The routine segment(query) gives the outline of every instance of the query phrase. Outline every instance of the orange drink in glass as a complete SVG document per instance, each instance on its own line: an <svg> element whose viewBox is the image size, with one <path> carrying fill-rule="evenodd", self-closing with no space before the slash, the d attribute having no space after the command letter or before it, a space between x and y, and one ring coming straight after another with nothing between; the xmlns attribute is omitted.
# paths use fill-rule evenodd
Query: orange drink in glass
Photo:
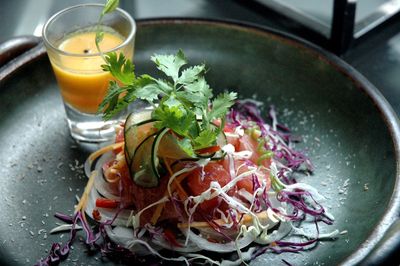
<svg viewBox="0 0 400 266"><path fill-rule="evenodd" d="M106 122L97 113L98 107L106 94L109 82L112 78L111 74L102 70L101 65L105 63L103 57L105 53L113 51L118 53L122 52L129 59L133 59L134 43L136 28L136 24L129 14L120 9L105 15L101 25L97 25L100 14L104 6L95 4L84 4L67 8L57 13L48 20L43 29L43 38L64 104L69 129L72 137L78 141L91 142L100 142L112 140L114 136L114 125L124 119L123 115ZM104 37L99 46L102 54L96 48L95 37L98 30L104 31Z"/></svg>

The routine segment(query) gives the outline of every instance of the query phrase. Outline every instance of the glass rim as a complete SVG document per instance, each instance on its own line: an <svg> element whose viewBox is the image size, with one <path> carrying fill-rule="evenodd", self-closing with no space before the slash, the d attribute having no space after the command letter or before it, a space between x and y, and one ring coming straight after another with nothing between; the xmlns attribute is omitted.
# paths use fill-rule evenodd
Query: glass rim
<svg viewBox="0 0 400 266"><path fill-rule="evenodd" d="M68 7L57 12L48 19L44 25L42 31L42 37L45 44L58 53L66 56L81 57L97 57L103 54L119 50L124 47L131 42L134 37L136 33L136 24L135 20L131 17L129 13L120 8L118 8L112 12L118 12L127 19L132 26L132 29L129 34L123 42L117 46L109 50L102 52L98 52L90 54L73 53L64 51L53 45L48 39L47 33L46 33L50 23L54 21L58 17L63 14L77 8L86 7L103 7L106 5L100 4L91 3L87 4L80 4ZM99 15L100 17L100 12Z"/></svg>

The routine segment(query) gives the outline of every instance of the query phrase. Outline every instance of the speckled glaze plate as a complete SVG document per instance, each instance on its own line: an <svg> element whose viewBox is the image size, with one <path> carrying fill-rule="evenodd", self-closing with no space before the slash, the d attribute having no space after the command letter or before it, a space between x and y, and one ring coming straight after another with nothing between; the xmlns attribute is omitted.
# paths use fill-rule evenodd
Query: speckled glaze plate
<svg viewBox="0 0 400 266"><path fill-rule="evenodd" d="M325 232L336 229L347 232L334 241L323 242L311 250L297 254L264 254L250 263L256 265L282 265L284 260L294 265L351 265L361 263L369 254L373 254L383 246L377 244L392 223L396 221L399 208L399 126L397 117L381 94L357 72L338 58L308 43L289 36L259 27L228 22L179 19L138 21L135 61L138 73L154 73L154 67L148 58L155 53L174 53L181 47L192 63L204 62L210 67L207 75L209 82L215 90L235 90L244 98L252 97L276 108L281 122L289 126L297 134L303 136L303 142L298 146L309 154L315 166L313 175L299 178L316 187L328 198L327 206L336 219L334 225L320 228ZM73 142L68 133L61 99L44 48L39 45L0 68L0 156L1 160L0 181L0 265L31 265L47 254L52 242L68 240L68 234L48 234L58 221L53 216L54 212L72 213L76 195L82 194L86 180L81 167L88 154L87 150ZM89 254L79 239L74 245L74 249L63 265L111 265L114 263L101 258L99 253Z"/></svg>

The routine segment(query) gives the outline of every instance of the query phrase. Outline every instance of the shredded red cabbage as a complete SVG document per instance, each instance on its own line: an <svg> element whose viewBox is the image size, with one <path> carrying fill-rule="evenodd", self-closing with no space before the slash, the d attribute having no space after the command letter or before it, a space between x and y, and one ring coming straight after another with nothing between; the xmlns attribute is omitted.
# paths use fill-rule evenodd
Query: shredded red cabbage
<svg viewBox="0 0 400 266"><path fill-rule="evenodd" d="M111 241L106 233L105 226L110 226L113 222L113 220L109 220L98 224L93 230L84 217L83 211L78 211L73 217L63 214L57 212L54 216L68 223L72 223L72 227L70 231L70 239L63 245L59 243L53 243L51 248L47 257L37 262L34 266L51 266L58 265L63 260L67 258L77 234L76 226L80 224L84 230L86 238L85 243L89 248L93 248L101 251L102 255L106 256L110 259L129 261L136 261L136 256L131 251L116 244ZM114 219L117 217L118 213L117 214Z"/></svg>
<svg viewBox="0 0 400 266"><path fill-rule="evenodd" d="M298 139L292 135L287 127L279 123L278 122L274 106L270 106L269 116L272 126L270 127L266 127L266 123L261 115L261 109L262 103L252 100L238 100L232 108L227 117L227 121L236 126L240 126L246 129L255 125L259 127L262 137L267 137L270 142L264 144L266 149L274 151L274 157L280 161L284 161L286 166L292 170L296 170L304 164L309 171L313 171L314 167L308 157L304 154L291 148L287 143ZM279 130L285 130L283 132Z"/></svg>
<svg viewBox="0 0 400 266"><path fill-rule="evenodd" d="M72 222L72 227L70 233L70 237L68 241L63 245L59 243L53 243L48 256L35 264L39 266L50 266L57 265L68 256L72 244L76 236L77 229L75 228L79 221L81 221L83 225L85 223L82 218L82 212L77 212L73 218L69 216L63 214L57 213L56 216L63 220L68 222ZM88 227L83 226L85 233Z"/></svg>
<svg viewBox="0 0 400 266"><path fill-rule="evenodd" d="M305 213L314 216L319 216L323 214L324 214L325 210L324 209L319 203L315 201L311 194L307 191L299 190L294 192L292 191L288 191L282 190L277 194L277 198L279 201L288 203L292 206L293 206L295 210L300 210ZM305 197L310 198L313 202L318 208L310 208L308 204L305 201Z"/></svg>

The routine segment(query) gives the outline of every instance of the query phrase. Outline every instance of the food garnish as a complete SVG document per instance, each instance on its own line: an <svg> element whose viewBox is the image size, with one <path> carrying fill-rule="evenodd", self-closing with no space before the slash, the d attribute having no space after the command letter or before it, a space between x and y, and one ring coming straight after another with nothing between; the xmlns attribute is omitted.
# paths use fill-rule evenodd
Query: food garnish
<svg viewBox="0 0 400 266"><path fill-rule="evenodd" d="M118 81L111 82L110 90L100 106L100 110L104 111L104 118L107 119L112 117L137 99L147 101L154 109L150 117L156 121L155 126L160 129L169 128L181 137L177 139L178 145L191 157L199 150L215 145L217 139L223 128L226 114L236 98L236 93L232 92L221 93L210 102L213 95L212 91L204 77L206 70L204 63L181 70L187 63L184 53L180 50L174 55L154 55L151 59L156 65L158 69L164 73L167 79L157 79L148 75L135 76L132 63L121 54L111 53L105 56L107 64L103 65L103 69L110 72ZM220 126L214 126L213 121L220 119Z"/></svg>

